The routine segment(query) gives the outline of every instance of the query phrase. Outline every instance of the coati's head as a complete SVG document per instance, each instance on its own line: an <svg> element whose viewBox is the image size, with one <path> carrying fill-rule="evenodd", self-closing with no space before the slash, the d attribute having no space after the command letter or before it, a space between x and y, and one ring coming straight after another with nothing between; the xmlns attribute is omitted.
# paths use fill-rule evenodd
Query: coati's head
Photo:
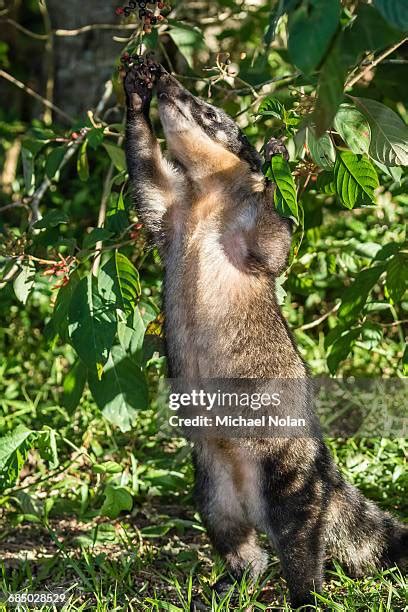
<svg viewBox="0 0 408 612"><path fill-rule="evenodd" d="M157 88L159 112L168 145L171 152L178 161L188 169L197 165L197 172L201 166L203 173L212 168L219 172L242 161L250 171L259 173L261 169L261 159L256 149L252 146L236 124L224 111L194 96L179 83L176 79L164 71L158 80Z"/></svg>

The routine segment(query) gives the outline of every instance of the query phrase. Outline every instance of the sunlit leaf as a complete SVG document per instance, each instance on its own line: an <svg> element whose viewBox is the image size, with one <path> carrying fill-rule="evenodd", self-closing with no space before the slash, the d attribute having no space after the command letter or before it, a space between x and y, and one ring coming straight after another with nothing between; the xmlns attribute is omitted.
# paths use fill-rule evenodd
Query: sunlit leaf
<svg viewBox="0 0 408 612"><path fill-rule="evenodd" d="M371 141L369 152L373 159L387 166L408 166L408 128L396 113L386 106L375 100L353 97L353 100L367 119L371 129Z"/></svg>
<svg viewBox="0 0 408 612"><path fill-rule="evenodd" d="M371 132L369 124L362 113L357 110L353 105L347 104L341 104L334 119L334 127L340 135L343 140L350 148L354 153L359 154L363 153L368 154L371 137Z"/></svg>
<svg viewBox="0 0 408 612"><path fill-rule="evenodd" d="M373 201L375 189L379 186L377 174L374 167L367 157L357 155L349 151L339 151L336 160L334 171L334 176L336 187L336 191L343 205L351 210L356 205L368 204Z"/></svg>

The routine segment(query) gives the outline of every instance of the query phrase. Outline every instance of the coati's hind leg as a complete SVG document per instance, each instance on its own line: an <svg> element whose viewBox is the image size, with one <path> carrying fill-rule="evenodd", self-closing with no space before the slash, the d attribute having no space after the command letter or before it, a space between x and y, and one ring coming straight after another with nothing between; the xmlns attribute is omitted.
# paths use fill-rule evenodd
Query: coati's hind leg
<svg viewBox="0 0 408 612"><path fill-rule="evenodd" d="M202 448L195 451L194 457L195 473L195 494L200 514L208 535L215 550L225 562L228 570L233 579L239 581L246 572L249 578L256 579L265 571L268 563L267 555L258 544L255 530L249 522L244 510L231 473L231 465L223 462L214 454L206 453ZM219 592L225 591L232 582L223 578L213 587Z"/></svg>
<svg viewBox="0 0 408 612"><path fill-rule="evenodd" d="M288 448L279 454L269 456L262 461L264 502L266 510L265 529L280 560L282 571L290 592L292 608L307 605L314 605L315 597L311 592L319 592L322 586L325 554L325 531L327 488L323 474L319 470L313 448L305 452L296 447L301 441L288 441ZM300 454L301 465L295 465L296 452ZM303 446L307 447L307 441L303 441Z"/></svg>
<svg viewBox="0 0 408 612"><path fill-rule="evenodd" d="M163 222L164 215L180 194L185 179L162 155L160 146L153 132L149 114L152 91L143 79L145 75L140 73L141 69L140 64L136 64L128 68L124 82L127 104L126 141L126 151L127 163L134 201L139 215L158 244L163 243L165 230Z"/></svg>

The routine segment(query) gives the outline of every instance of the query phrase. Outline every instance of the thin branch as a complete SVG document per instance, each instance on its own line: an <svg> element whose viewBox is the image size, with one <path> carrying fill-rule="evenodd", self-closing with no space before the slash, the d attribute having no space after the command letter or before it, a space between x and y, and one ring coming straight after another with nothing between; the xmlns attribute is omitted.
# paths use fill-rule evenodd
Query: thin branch
<svg viewBox="0 0 408 612"><path fill-rule="evenodd" d="M48 39L50 35L53 35L63 37L73 37L92 30L134 30L137 24L89 24L79 28L70 30L64 29L58 29L48 32L50 33L39 34L24 27L13 19L5 18L0 23L8 24L14 27L24 34L34 39L43 41Z"/></svg>
<svg viewBox="0 0 408 612"><path fill-rule="evenodd" d="M318 326L319 325L338 310L340 306L341 302L338 302L333 308L319 318L309 323L296 328L295 331L302 331L311 329Z"/></svg>
<svg viewBox="0 0 408 612"><path fill-rule="evenodd" d="M66 120L71 123L75 120L72 117L59 108L54 104L33 90L22 82L17 79L4 70L0 69L0 76L11 83L17 87L41 102L45 106L53 110L62 117Z"/></svg>
<svg viewBox="0 0 408 612"><path fill-rule="evenodd" d="M6 23L13 26L18 30L30 37L37 40L45 40L49 37L48 36L47 34L39 34L27 29L20 24L14 20L9 18L8 18L1 20L0 24L1 23Z"/></svg>
<svg viewBox="0 0 408 612"><path fill-rule="evenodd" d="M104 225L106 216L107 206L108 201L111 189L111 183L113 175L114 166L113 162L111 162L104 182L103 189L99 211L97 227L100 228ZM101 251L95 255L92 267L92 272L94 276L98 276L97 275L99 268L101 257ZM100 249L102 246L102 242L100 241L95 244L96 249Z"/></svg>
<svg viewBox="0 0 408 612"><path fill-rule="evenodd" d="M380 63L388 56L394 52L394 51L408 40L408 37L407 37L396 43L380 55L376 59L371 62L361 71L348 82L345 87L346 89L354 86L359 80L365 76L376 66Z"/></svg>
<svg viewBox="0 0 408 612"><path fill-rule="evenodd" d="M137 26L137 24L89 24L79 28L70 30L62 29L53 30L53 34L56 36L67 37L76 36L80 34L95 30L134 30Z"/></svg>

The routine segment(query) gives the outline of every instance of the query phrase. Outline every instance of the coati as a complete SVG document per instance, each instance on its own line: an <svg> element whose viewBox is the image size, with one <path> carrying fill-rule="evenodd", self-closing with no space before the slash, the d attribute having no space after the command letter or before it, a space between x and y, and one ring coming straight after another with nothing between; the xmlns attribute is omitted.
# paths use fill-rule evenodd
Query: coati
<svg viewBox="0 0 408 612"><path fill-rule="evenodd" d="M165 327L170 376L174 378L209 379L305 379L308 375L275 298L275 278L284 270L291 241L289 223L278 215L273 206L273 186L262 176L260 156L228 114L189 93L177 80L162 69L158 70L157 93L160 118L173 163L164 158L151 126L149 112L152 90L145 85L136 65L128 68L124 83L127 100L126 155L134 201L139 214L159 248L165 267ZM246 571L256 578L267 568L267 558L255 538L258 530L267 534L278 554L294 607L314 604L312 592L321 590L325 555L333 555L357 577L371 568L401 563L407 558L408 528L383 511L342 478L320 435L308 438L199 440L194 448L196 502L214 548L223 557L232 576L238 581Z"/></svg>

